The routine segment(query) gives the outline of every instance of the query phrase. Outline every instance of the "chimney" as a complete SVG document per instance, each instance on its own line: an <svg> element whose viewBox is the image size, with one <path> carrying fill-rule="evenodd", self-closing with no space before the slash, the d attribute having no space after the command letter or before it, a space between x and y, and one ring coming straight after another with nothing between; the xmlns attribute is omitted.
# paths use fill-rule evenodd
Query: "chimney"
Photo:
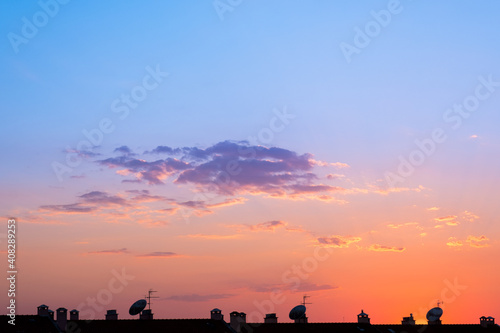
<svg viewBox="0 0 500 333"><path fill-rule="evenodd" d="M277 320L276 313L269 313L271 314L266 314L266 315L264 319L264 323L277 323Z"/></svg>
<svg viewBox="0 0 500 333"><path fill-rule="evenodd" d="M48 315L53 321L54 319L54 311L53 311L49 309L48 311Z"/></svg>
<svg viewBox="0 0 500 333"><path fill-rule="evenodd" d="M485 328L496 325L495 324L495 319L493 317L489 316L487 317L483 316L481 317L480 318L480 325Z"/></svg>
<svg viewBox="0 0 500 333"><path fill-rule="evenodd" d="M401 325L415 325L415 321L413 316L411 312L410 317L403 317L403 319L401 323L403 324Z"/></svg>
<svg viewBox="0 0 500 333"><path fill-rule="evenodd" d="M40 316L49 316L49 310L47 305L43 304L37 307L37 314Z"/></svg>
<svg viewBox="0 0 500 333"><path fill-rule="evenodd" d="M151 309L146 309L141 312L140 317L141 320L152 320L153 318L153 314Z"/></svg>
<svg viewBox="0 0 500 333"><path fill-rule="evenodd" d="M214 309L210 311L212 321L213 320L223 320L223 315L221 314L221 310L217 308L214 308Z"/></svg>
<svg viewBox="0 0 500 333"><path fill-rule="evenodd" d="M360 314L357 315L358 319L358 323L361 324L370 324L370 319L368 315L369 314L364 313L363 309Z"/></svg>
<svg viewBox="0 0 500 333"><path fill-rule="evenodd" d="M108 320L118 320L118 315L116 311L116 309L112 309L114 310L107 310L107 312L105 316L105 319Z"/></svg>
<svg viewBox="0 0 500 333"><path fill-rule="evenodd" d="M246 314L243 312L239 313L239 312L234 311L230 313L230 324L231 328L237 332L241 332L241 327L245 325L246 323Z"/></svg>
<svg viewBox="0 0 500 333"><path fill-rule="evenodd" d="M57 312L57 323L60 330L64 332L66 331L67 319L67 309L61 307L56 310Z"/></svg>
<svg viewBox="0 0 500 333"><path fill-rule="evenodd" d="M79 311L75 309L74 309L70 311L70 320L74 321L79 320Z"/></svg>

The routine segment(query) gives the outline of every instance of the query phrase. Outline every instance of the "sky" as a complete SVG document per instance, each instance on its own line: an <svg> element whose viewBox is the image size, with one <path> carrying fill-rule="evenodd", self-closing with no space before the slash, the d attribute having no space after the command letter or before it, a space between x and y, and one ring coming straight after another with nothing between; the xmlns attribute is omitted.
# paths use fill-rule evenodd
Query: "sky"
<svg viewBox="0 0 500 333"><path fill-rule="evenodd" d="M396 323L411 313L422 324L427 311L442 301L443 323L478 323L482 315L500 318L500 294L498 260L500 232L498 198L500 158L500 93L498 1L375 1L296 1L230 0L118 2L44 0L0 3L2 90L0 141L2 160L0 198L2 267L7 268L7 220L16 218L16 313L33 315L39 305L80 309L82 319L103 319L107 309L116 309L120 318L130 318L128 307L151 289L158 298L151 299L155 318L207 318L211 309L220 308L228 320L230 311L246 312L248 321L261 323L266 313L276 313L280 322L290 322L287 313L307 295L309 322L353 322L362 308L374 323ZM2 280L2 314L6 314L8 282Z"/></svg>

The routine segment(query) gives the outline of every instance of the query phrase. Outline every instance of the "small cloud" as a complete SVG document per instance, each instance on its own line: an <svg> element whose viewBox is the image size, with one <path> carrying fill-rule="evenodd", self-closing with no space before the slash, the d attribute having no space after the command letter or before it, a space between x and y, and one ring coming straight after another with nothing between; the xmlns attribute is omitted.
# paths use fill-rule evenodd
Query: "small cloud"
<svg viewBox="0 0 500 333"><path fill-rule="evenodd" d="M229 294L212 294L206 295L192 294L188 294L186 295L176 295L164 298L161 299L164 300L172 300L176 301L193 302L204 302L213 300L224 299L234 296L235 295Z"/></svg>
<svg viewBox="0 0 500 333"><path fill-rule="evenodd" d="M125 254L130 252L126 249L128 248L121 248L121 249L103 250L97 251L93 251L87 252L84 254Z"/></svg>
<svg viewBox="0 0 500 333"><path fill-rule="evenodd" d="M336 163L330 163L330 165L334 167L339 169L344 168L349 168L350 166L348 164L339 162L334 162Z"/></svg>
<svg viewBox="0 0 500 333"><path fill-rule="evenodd" d="M251 225L248 227L252 230L259 231L273 231L278 228L283 227L284 227L288 224L282 221L281 221L273 220L275 221L271 221L260 223L255 225Z"/></svg>
<svg viewBox="0 0 500 333"><path fill-rule="evenodd" d="M469 235L466 240L466 241L471 247L482 248L487 247L490 245L486 243L484 243L490 240L485 236L483 235L479 236L475 236Z"/></svg>
<svg viewBox="0 0 500 333"><path fill-rule="evenodd" d="M334 235L335 236L325 237L321 237L317 239L318 243L323 246L327 247L342 248L348 248L351 243L355 243L361 241L361 237L346 236Z"/></svg>
<svg viewBox="0 0 500 333"><path fill-rule="evenodd" d="M437 207L431 207L426 209L429 211L437 211L441 208Z"/></svg>
<svg viewBox="0 0 500 333"><path fill-rule="evenodd" d="M470 135L469 138L474 139L478 138L478 135L474 134L472 135Z"/></svg>
<svg viewBox="0 0 500 333"><path fill-rule="evenodd" d="M458 240L454 237L450 237L448 240L448 242L446 244L447 246L455 248L455 247L459 247L463 246L463 242Z"/></svg>
<svg viewBox="0 0 500 333"><path fill-rule="evenodd" d="M450 215L448 216L440 217L433 219L438 223L444 223L447 225L451 226L455 226L461 224L456 220L458 216L454 215Z"/></svg>
<svg viewBox="0 0 500 333"><path fill-rule="evenodd" d="M471 212L467 211L464 211L461 216L464 220L469 222L473 222L478 219L479 219L479 216L476 215Z"/></svg>
<svg viewBox="0 0 500 333"><path fill-rule="evenodd" d="M127 146L124 145L120 147L115 149L114 152L117 152L127 156L135 155L131 149Z"/></svg>
<svg viewBox="0 0 500 333"><path fill-rule="evenodd" d="M338 287L327 284L324 284L320 285L313 283L303 282L296 286L294 284L294 288L292 288L293 291L298 292L307 292L323 290L329 290L338 289Z"/></svg>
<svg viewBox="0 0 500 333"><path fill-rule="evenodd" d="M401 252L405 251L405 248L403 247L394 247L376 244L372 244L367 248L369 251L384 252Z"/></svg>
<svg viewBox="0 0 500 333"><path fill-rule="evenodd" d="M417 222L406 222L408 223L398 224L388 224L387 227L394 229L398 229L402 227L411 226L417 226L420 224Z"/></svg>

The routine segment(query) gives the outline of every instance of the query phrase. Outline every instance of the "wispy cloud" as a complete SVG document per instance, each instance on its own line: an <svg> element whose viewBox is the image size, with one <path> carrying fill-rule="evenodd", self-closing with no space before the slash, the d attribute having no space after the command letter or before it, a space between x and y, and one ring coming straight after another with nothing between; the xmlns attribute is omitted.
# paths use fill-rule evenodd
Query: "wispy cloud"
<svg viewBox="0 0 500 333"><path fill-rule="evenodd" d="M126 249L128 248L122 248L120 249L112 249L106 250L92 251L84 253L85 254L126 254L130 252Z"/></svg>
<svg viewBox="0 0 500 333"><path fill-rule="evenodd" d="M440 217L433 219L438 223L443 223L450 226L456 226L460 224L458 220L457 219L458 216L454 215L450 215L446 216Z"/></svg>
<svg viewBox="0 0 500 333"><path fill-rule="evenodd" d="M381 252L401 252L405 251L405 248L403 247L398 247L388 246L377 244L373 244L366 248L370 251Z"/></svg>
<svg viewBox="0 0 500 333"><path fill-rule="evenodd" d="M158 251L156 252L150 252L150 253L135 255L138 257L144 257L151 258L149 257L156 258L165 258L180 257L180 255L176 253L172 252L164 252Z"/></svg>
<svg viewBox="0 0 500 333"><path fill-rule="evenodd" d="M317 238L318 243L323 246L327 247L340 248L346 248L350 246L350 244L355 243L361 241L361 237L347 236L334 235L334 236L325 237L321 237Z"/></svg>

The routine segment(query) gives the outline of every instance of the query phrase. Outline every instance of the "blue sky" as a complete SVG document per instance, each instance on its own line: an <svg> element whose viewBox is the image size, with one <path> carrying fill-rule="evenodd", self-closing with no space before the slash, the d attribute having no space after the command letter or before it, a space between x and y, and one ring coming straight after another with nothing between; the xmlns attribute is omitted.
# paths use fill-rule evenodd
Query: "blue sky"
<svg viewBox="0 0 500 333"><path fill-rule="evenodd" d="M445 111L474 93L483 80L500 81L499 3L494 1L356 1L233 1L232 9L219 14L213 1L70 2L58 5L57 12L38 28L38 32L17 46L12 43L13 34L23 37L24 17L31 23L42 9L41 4L54 2L2 2L0 14L2 86L3 93L0 138L3 160L1 210L4 216L15 214L28 220L43 206L70 204L92 191L118 192L149 189L152 193L174 196L177 204L192 197L198 182L184 187L166 180L163 187L121 181L127 177L98 162L117 155L115 149L127 145L136 156L152 162L153 155L143 154L159 146L211 148L219 142L248 140L248 144L283 148L300 156L311 153L313 160L349 164L348 169L324 169L313 163L318 185L350 187L351 194L341 197L353 204L341 207L314 202L296 206L297 218L335 214L347 222L363 210L381 224L392 214L408 223L412 213L404 207L447 207L451 216L454 210L472 210L490 223L477 227L477 233L491 232L490 239L500 236L499 228L492 225L499 213L493 202L498 189L500 100L497 87L456 130L443 118ZM414 172L396 187L411 189L425 188L417 198L393 197L384 200L356 196L359 190L387 189L386 172L396 172L400 155L407 158L416 148L414 141L429 139L436 128L442 128L447 138ZM206 223L230 223L231 218L255 212L261 220L282 220L276 210L290 209L287 203L264 199L243 191L246 201L226 215L206 215ZM96 147L79 152L84 158L59 180L53 169L53 162L67 165L66 158L86 136L82 132L97 129L104 118L111 120L113 128ZM340 47L343 42L355 46L356 28L364 29L375 21L373 13L385 12L393 5L399 10L348 62ZM113 112L113 103L143 86L145 80L156 86L121 120L122 112ZM371 227L339 222L338 231L353 234ZM311 233L330 233L328 224L311 222ZM158 81L151 80L151 70L167 73ZM285 123L274 123L278 114L290 114ZM41 226L31 221L32 237ZM325 176L342 172L340 180ZM283 124L278 131L272 124ZM291 210L285 217L294 219Z"/></svg>

